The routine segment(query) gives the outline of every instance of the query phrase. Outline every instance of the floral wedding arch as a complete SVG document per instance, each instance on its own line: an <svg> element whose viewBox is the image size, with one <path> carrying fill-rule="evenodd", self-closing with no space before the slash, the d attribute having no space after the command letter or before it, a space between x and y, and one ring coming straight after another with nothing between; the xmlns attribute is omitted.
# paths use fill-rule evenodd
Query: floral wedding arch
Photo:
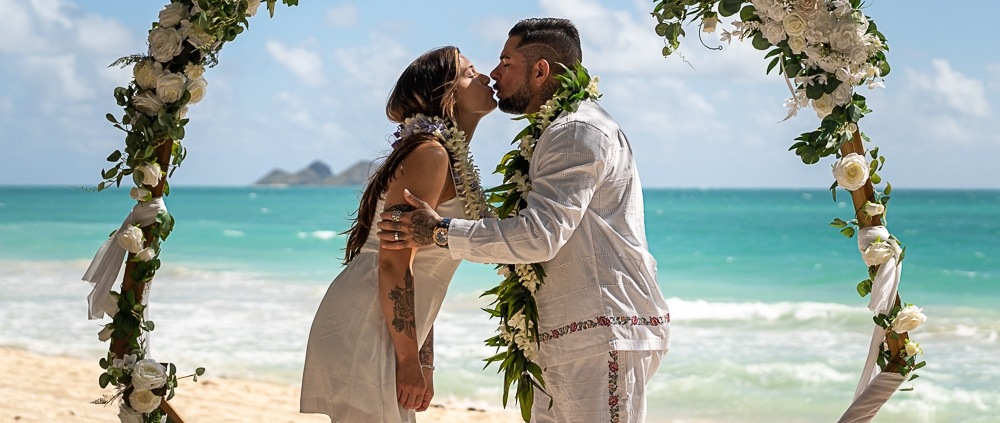
<svg viewBox="0 0 1000 423"><path fill-rule="evenodd" d="M835 182L829 187L835 202L838 186L851 193L855 214L849 221L838 218L829 223L848 238L858 236L858 246L869 276L856 286L860 296L871 296L868 307L873 312L875 325L867 357L853 402L839 422L869 422L904 381L916 379L914 371L926 365L916 357L923 352L907 333L920 326L926 318L919 307L899 301L898 289L905 248L883 225L892 187L887 181L880 192L876 186L883 182L878 173L886 162L876 146L866 151L864 143L871 141L859 128L858 123L869 111L865 97L854 91L857 86L880 87L890 70L885 54L888 49L885 38L872 19L862 12L862 0L657 0L652 15L658 21L654 31L664 38L663 56L669 56L678 48L686 22L699 22L701 32L715 32L720 17L736 16L732 30L721 31L721 39L728 42L749 40L756 49L766 51L765 58L772 58L766 72L778 69L790 91L786 120L796 115L799 110L811 107L822 122L817 130L801 134L789 148L806 164L816 164L821 158L833 155L838 159L833 166Z"/></svg>
<svg viewBox="0 0 1000 423"><path fill-rule="evenodd" d="M869 274L856 288L862 296L872 295L869 305L876 323L868 356L854 401L840 422L869 421L897 388L925 363L916 361L921 348L907 336L926 319L918 307L900 304L897 290L905 249L882 225L892 186L886 183L881 191L876 189L885 159L875 147L866 152L858 122L868 111L863 96L853 91L857 85L880 86L890 69L885 59L886 41L871 19L862 14L860 0L655 0L652 15L658 21L654 31L666 40L661 54L668 56L678 48L685 23L699 21L702 32L715 32L720 17L738 16L732 31L722 30L723 41L749 39L755 48L768 51L768 72L777 69L790 89L788 118L810 106L822 121L818 130L800 135L791 148L808 165L833 154L837 159L831 191L835 200L838 186L850 191L856 212L850 220L836 219L830 224L847 237L858 235L858 246ZM162 199L169 194L168 179L187 155L183 145L188 107L199 102L207 91L204 69L216 65L221 48L248 28L248 20L264 2L272 17L278 0L170 0L148 34L149 54L128 56L113 64L133 67L133 81L113 91L117 103L125 111L120 118L110 113L105 117L125 134L125 147L107 156L113 166L103 171L98 192L131 176L134 186L129 195L138 202L121 225L102 246L84 277L94 288L88 299L90 319L111 318L99 334L101 341L112 341L107 356L101 359L100 387L113 386L115 392L95 402L105 404L119 400L120 421L132 423L183 421L169 403L179 380L174 364L158 362L147 356L146 338L155 325L145 318L146 293L159 266L160 243L168 238L174 222ZM495 336L490 343L522 361L516 365L518 386L530 379L530 342L498 342ZM586 71L577 67L564 82L580 99L600 96ZM528 115L529 128L514 140L522 145L507 155L500 167L523 152L536 120L547 121L544 116ZM531 186L524 175L512 171L504 177L507 186ZM524 295L533 295L537 278L514 279L516 284L530 284ZM118 291L113 290L126 253L124 276ZM518 395L526 422L531 404ZM505 398L512 381L508 371L505 375ZM532 342L539 342L536 328L528 336ZM299 0L280 0L284 5L295 6ZM515 193L519 190L498 188L493 191ZM192 378L202 375L205 369L198 368ZM509 370L509 363L501 363L501 370ZM537 323L537 313L529 319Z"/></svg>

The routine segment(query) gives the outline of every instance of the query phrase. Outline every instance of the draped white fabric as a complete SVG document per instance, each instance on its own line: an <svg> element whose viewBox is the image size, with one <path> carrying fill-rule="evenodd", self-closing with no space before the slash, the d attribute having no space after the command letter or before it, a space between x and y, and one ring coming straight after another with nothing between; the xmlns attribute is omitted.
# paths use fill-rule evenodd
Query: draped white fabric
<svg viewBox="0 0 1000 423"><path fill-rule="evenodd" d="M866 388L861 395L855 398L851 405L838 421L838 423L866 423L871 421L880 409L905 380L905 376L895 372L885 372L877 375Z"/></svg>
<svg viewBox="0 0 1000 423"><path fill-rule="evenodd" d="M882 264L873 280L869 308L875 315L888 314L894 304L901 273L901 266L899 249L895 248L896 252L888 261ZM885 331L882 327L876 326L872 336L868 356L854 397L856 401L864 394L872 382L879 374L877 360L880 347L885 338ZM877 239L896 245L894 240L890 240L888 230L883 226L873 226L860 229L858 236L858 247L862 252ZM888 400L888 394L883 401Z"/></svg>
<svg viewBox="0 0 1000 423"><path fill-rule="evenodd" d="M125 249L117 241L118 235L125 229L132 225L147 226L155 222L156 216L162 211L166 211L166 207L161 197L151 201L141 202L135 205L120 227L99 249L82 280L89 282L93 289L88 296L89 312L89 319L99 319L105 316L107 310L114 305L112 298L109 294L117 278L126 253Z"/></svg>

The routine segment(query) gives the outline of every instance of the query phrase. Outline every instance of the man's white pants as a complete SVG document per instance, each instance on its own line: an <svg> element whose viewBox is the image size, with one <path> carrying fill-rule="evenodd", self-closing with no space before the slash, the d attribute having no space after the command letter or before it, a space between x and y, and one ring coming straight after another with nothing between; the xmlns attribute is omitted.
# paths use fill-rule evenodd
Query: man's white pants
<svg viewBox="0 0 1000 423"><path fill-rule="evenodd" d="M646 421L646 385L657 369L665 351L611 351L604 353L546 367L543 371L547 391L552 397L552 409L548 408L549 396L535 389L531 423L641 423Z"/></svg>

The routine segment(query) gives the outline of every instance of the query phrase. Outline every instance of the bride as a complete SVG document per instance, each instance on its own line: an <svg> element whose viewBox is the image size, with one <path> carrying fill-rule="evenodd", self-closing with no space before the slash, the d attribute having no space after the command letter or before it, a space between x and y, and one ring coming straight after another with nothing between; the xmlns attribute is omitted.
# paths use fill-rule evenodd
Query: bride
<svg viewBox="0 0 1000 423"><path fill-rule="evenodd" d="M448 46L432 50L415 59L400 75L387 101L386 114L390 120L400 124L391 152L367 183L349 234L343 271L333 280L314 318L307 344L299 412L328 414L333 422L414 422L414 412L426 410L433 396L433 323L459 261L451 259L448 250L431 245L416 249L393 251L380 249L376 231L372 230L374 216L383 211L405 211L411 208L403 198L404 189L426 200L441 216L479 219L486 209L477 171L468 152L468 144L481 118L496 108L489 77L479 73L457 48Z"/></svg>

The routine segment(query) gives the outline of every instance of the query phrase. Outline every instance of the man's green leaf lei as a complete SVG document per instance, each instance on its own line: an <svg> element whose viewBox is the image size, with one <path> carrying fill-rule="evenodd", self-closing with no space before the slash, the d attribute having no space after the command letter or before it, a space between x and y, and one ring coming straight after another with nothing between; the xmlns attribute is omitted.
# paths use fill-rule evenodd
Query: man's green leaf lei
<svg viewBox="0 0 1000 423"><path fill-rule="evenodd" d="M545 385L540 366L536 364L538 343L538 311L534 296L535 291L544 283L545 272L540 263L526 264L499 264L497 268L504 279L499 285L482 294L497 296L490 308L483 309L495 317L500 317L499 334L486 340L487 345L497 347L498 353L486 359L487 365L500 361L499 372L504 372L504 388L503 403L506 408L511 385L516 382L515 394L524 421L530 421L535 386L544 391ZM535 113L526 114L513 119L528 121L528 126L516 135L512 143L519 145L502 158L494 173L504 175L503 184L488 190L490 203L496 204L496 216L501 219L515 216L528 205L525 199L531 188L529 173L530 161L537 141L541 135L560 114L577 110L581 102L588 99L596 101L600 96L597 87L598 77L591 78L586 69L578 64L555 77L560 83L560 89Z"/></svg>

